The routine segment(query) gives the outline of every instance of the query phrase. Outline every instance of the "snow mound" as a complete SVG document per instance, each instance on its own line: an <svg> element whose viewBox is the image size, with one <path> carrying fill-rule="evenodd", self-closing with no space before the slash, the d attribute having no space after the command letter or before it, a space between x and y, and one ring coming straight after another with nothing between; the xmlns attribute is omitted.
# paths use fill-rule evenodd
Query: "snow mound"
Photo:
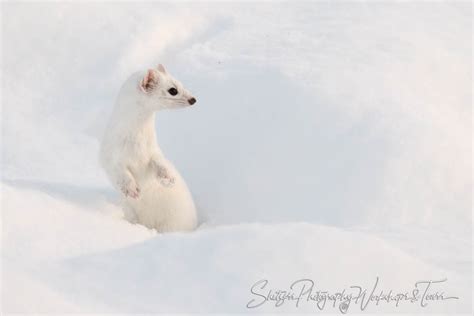
<svg viewBox="0 0 474 316"><path fill-rule="evenodd" d="M416 281L449 279L441 288L434 288L461 299L429 302L426 311L468 311L469 283L457 273L437 268L404 252L372 234L307 223L267 224L246 224L214 227L204 226L194 233L180 233L160 235L139 225L132 225L119 218L120 210L99 193L93 203L74 204L66 197L60 198L39 190L16 185L3 186L5 209L3 264L5 273L4 312L116 312L135 313L166 312L246 312L248 303L262 298L251 293L250 288L258 281L265 279L269 281L268 289L286 289L295 281L305 278L313 279L318 289L336 292L357 285L371 290L378 276L378 289L397 292L411 291ZM402 312L416 311L421 309L418 303L402 304L395 310ZM369 304L366 310L376 312L389 311L395 309L391 304L377 306ZM296 311L314 311L317 306L311 302L302 302ZM279 311L295 311L295 302L288 301L279 307ZM257 308L261 311L275 311L275 302L270 301ZM77 189L67 188L69 193L77 196L83 193ZM324 312L338 312L337 308L326 306ZM352 305L351 310L360 311L360 305Z"/></svg>

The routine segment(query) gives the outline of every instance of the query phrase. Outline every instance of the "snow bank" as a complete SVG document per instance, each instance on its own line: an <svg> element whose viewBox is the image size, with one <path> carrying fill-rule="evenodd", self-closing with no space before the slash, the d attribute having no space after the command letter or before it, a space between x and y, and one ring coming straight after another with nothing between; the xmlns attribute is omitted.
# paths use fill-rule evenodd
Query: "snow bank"
<svg viewBox="0 0 474 316"><path fill-rule="evenodd" d="M196 233L159 235L139 225L131 225L113 216L115 210L119 214L118 207L91 194L88 201L71 204L71 198L82 194L79 188L68 188L69 197L44 188L49 194L33 189L36 185L23 183L3 186L5 210L3 262L4 273L4 311L14 312L106 312L139 313L162 312L246 312L248 302L261 302L261 297L251 293L249 288L263 278L269 281L267 289L287 289L294 281L304 278L312 278L318 289L336 292L357 284L371 291L378 276L378 290L402 292L411 291L416 281L448 278L448 282L437 289L462 299L429 302L426 311L465 311L469 309L469 282L456 273L440 269L410 256L372 234L346 231L338 228L305 223L291 223L274 225L254 224L212 227L201 227ZM367 311L377 312L394 310L403 312L424 310L417 304L404 302L397 308L390 304L368 305ZM296 311L317 311L315 303L303 300ZM254 311L275 311L275 302L269 301ZM295 302L286 301L277 311L295 311ZM322 311L340 312L328 304ZM354 304L349 310L360 313L360 305ZM91 210L106 210L101 214Z"/></svg>

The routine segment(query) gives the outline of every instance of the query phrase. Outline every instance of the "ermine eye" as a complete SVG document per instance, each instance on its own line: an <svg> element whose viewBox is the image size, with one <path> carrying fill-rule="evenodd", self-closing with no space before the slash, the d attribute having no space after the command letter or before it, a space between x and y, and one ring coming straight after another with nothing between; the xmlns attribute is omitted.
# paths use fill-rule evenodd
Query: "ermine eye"
<svg viewBox="0 0 474 316"><path fill-rule="evenodd" d="M168 91L169 94L173 96L177 95L178 94L178 90L175 88L170 88Z"/></svg>

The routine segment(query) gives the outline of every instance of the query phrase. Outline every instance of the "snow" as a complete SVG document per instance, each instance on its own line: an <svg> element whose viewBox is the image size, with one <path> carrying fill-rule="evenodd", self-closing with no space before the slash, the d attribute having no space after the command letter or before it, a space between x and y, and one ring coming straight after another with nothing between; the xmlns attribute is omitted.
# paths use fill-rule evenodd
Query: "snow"
<svg viewBox="0 0 474 316"><path fill-rule="evenodd" d="M472 147L471 3L320 2L312 3L211 3L2 3L2 312L43 313L262 312L266 313L319 311L314 303L287 301L278 308L273 301L249 310L246 306L253 299L260 299L249 290L259 280L268 279L267 289L288 289L292 282L305 278L313 279L318 289L336 292L357 284L370 290L378 276L378 288L398 292L411 291L418 280L448 280L432 287L458 299L429 302L425 308L416 303L367 305L366 313L470 313L472 305ZM132 72L161 62L198 97L197 106L180 111L158 113L157 134L163 151L182 173L197 202L201 225L196 232L162 235L124 220L114 192L97 162L98 139L121 83ZM323 312L339 314L338 307L326 306ZM349 312L361 312L360 305L351 304Z"/></svg>

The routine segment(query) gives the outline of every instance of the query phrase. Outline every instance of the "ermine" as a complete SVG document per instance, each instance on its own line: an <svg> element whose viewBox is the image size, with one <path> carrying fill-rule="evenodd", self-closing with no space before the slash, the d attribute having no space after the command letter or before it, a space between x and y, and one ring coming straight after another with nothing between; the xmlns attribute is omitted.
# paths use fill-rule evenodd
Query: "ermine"
<svg viewBox="0 0 474 316"><path fill-rule="evenodd" d="M126 211L135 215L135 221L159 232L188 231L195 229L197 223L195 206L191 195L185 182L172 164L164 156L157 142L155 132L155 113L160 110L186 107L194 104L196 100L184 86L166 71L161 63L157 68L133 74L124 84L119 93L101 144L100 155L101 164L115 188L122 193L123 206Z"/></svg>

